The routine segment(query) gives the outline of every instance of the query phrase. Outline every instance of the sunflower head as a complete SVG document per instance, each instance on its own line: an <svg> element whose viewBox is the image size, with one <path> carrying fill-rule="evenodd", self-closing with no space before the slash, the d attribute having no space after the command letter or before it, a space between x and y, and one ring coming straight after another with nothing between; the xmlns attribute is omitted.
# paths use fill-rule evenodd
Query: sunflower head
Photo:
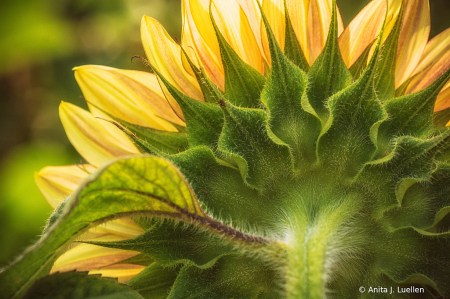
<svg viewBox="0 0 450 299"><path fill-rule="evenodd" d="M175 43L156 20L145 16L142 20L142 39L152 74L95 66L75 67L75 76L88 102L90 113L64 102L59 113L72 143L88 163L81 167L45 168L35 177L44 195L56 208L36 246L0 274L0 287L9 299L35 294L65 294L80 290L103 296L125 292L132 298L369 298L375 293L393 293L398 298L448 298L450 294L450 195L450 130L445 126L449 120L449 30L428 42L429 26L428 0L375 0L369 3L344 31L335 0L231 0L183 0L183 37L181 45ZM116 277L133 288L77 272L61 273L72 269ZM67 247L77 237L77 244Z"/></svg>

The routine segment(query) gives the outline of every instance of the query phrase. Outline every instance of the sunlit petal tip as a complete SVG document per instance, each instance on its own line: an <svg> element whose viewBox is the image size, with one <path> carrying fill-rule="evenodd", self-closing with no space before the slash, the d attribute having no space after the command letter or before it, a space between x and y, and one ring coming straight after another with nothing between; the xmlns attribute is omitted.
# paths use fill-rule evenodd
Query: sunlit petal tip
<svg viewBox="0 0 450 299"><path fill-rule="evenodd" d="M54 208L63 200L73 192L79 185L95 168L88 164L84 164L80 165L63 166L53 167L46 167L35 174L35 182L40 191L49 204Z"/></svg>
<svg viewBox="0 0 450 299"><path fill-rule="evenodd" d="M378 35L383 22L386 8L386 0L376 0L369 3L351 22L347 27L339 38L339 43L342 56L344 61L349 68L373 41Z"/></svg>
<svg viewBox="0 0 450 299"><path fill-rule="evenodd" d="M84 159L93 165L97 167L105 163L118 157L134 154L139 154L139 151L123 132L113 125L105 121L97 119L88 112L72 104L62 102L59 109L61 121L68 137L70 141Z"/></svg>
<svg viewBox="0 0 450 299"><path fill-rule="evenodd" d="M52 268L51 273L73 271L73 270L82 271L89 271L89 274L100 274L106 277L117 277L122 283L136 275L146 267L143 266L128 264L116 264L138 254L138 252L128 251L102 247L94 245L80 243L71 248L57 259ZM96 241L118 241L124 239L111 236L103 236L93 239Z"/></svg>
<svg viewBox="0 0 450 299"><path fill-rule="evenodd" d="M403 2L405 3L399 42L398 45L396 69L396 87L401 86L413 73L420 61L423 53L427 44L430 31L430 13L429 0L410 0Z"/></svg>
<svg viewBox="0 0 450 299"><path fill-rule="evenodd" d="M186 71L182 58L182 53L180 45L175 42L168 34L161 24L151 17L143 16L141 24L141 37L145 52L150 63L156 69L173 85L178 89L189 96L198 100L203 100L203 96L199 85L194 76L190 74L193 70Z"/></svg>
<svg viewBox="0 0 450 299"><path fill-rule="evenodd" d="M256 7L245 12L237 0L231 0L229 1L211 1L212 6L211 7L213 17L220 31L229 44L240 57L244 61L262 74L264 73L264 60L261 52L261 48L256 37L260 34L254 32L255 26L255 16L253 14ZM250 16L250 21L247 15L248 13Z"/></svg>
<svg viewBox="0 0 450 299"><path fill-rule="evenodd" d="M96 107L116 117L128 122L147 127L170 131L177 131L170 122L182 125L184 124L173 112L162 91L157 80L156 75L145 72L129 70L122 70L108 67L92 65L88 65L75 68L75 77L91 109Z"/></svg>

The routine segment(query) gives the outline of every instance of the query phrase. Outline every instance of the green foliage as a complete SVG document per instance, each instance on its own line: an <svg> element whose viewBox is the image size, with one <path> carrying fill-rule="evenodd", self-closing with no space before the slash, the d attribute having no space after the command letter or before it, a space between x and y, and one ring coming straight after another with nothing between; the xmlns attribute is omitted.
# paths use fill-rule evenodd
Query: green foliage
<svg viewBox="0 0 450 299"><path fill-rule="evenodd" d="M404 88L394 89L395 59L400 29L400 18L385 43L379 36L372 58L367 62L372 43L349 70L343 62L338 45L337 11L334 5L328 39L322 53L310 68L295 36L290 19L286 16L286 51L282 52L263 13L269 44L272 64L266 78L243 62L226 41L213 20L225 70L225 94L214 87L202 68L198 68L186 57L194 72L207 102L196 101L177 90L155 69L156 74L181 107L187 124L187 132L167 133L131 125L120 120L116 121L141 150L158 156L143 156L117 160L97 171L55 211L40 242L13 265L0 274L0 289L7 298L19 298L39 278L48 274L52 264L72 240L85 229L113 218L139 216L145 232L133 239L110 242L89 242L98 246L136 251L141 254L122 262L148 266L128 283L144 298L313 298L372 298L373 293L361 292L359 287L423 288L423 294L397 293L395 298L446 298L450 296L450 196L450 150L450 129L434 127L448 122L448 110L434 116L433 109L437 95L450 77L449 70L427 88L414 94L397 96ZM63 276L49 276L43 280L54 281ZM95 278L100 286L106 280Z"/></svg>

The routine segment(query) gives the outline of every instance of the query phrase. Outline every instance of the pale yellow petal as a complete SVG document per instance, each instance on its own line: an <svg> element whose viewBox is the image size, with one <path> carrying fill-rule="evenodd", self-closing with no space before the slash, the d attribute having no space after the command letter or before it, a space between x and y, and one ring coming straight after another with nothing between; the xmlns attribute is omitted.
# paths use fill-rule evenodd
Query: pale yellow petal
<svg viewBox="0 0 450 299"><path fill-rule="evenodd" d="M364 51L377 37L382 26L386 8L386 0L374 0L367 5L351 22L339 38L339 43L342 57L348 68L355 62Z"/></svg>
<svg viewBox="0 0 450 299"><path fill-rule="evenodd" d="M307 52L305 55L309 63L312 64L322 51L326 42L327 37L331 21L332 11L332 0L310 0L309 6L308 19L308 39Z"/></svg>
<svg viewBox="0 0 450 299"><path fill-rule="evenodd" d="M182 44L185 50L193 62L196 62L197 54L209 78L222 90L224 90L224 71L220 54L220 50L213 26L209 17L208 6L207 2L199 0L183 0L182 4L183 14L183 27Z"/></svg>
<svg viewBox="0 0 450 299"><path fill-rule="evenodd" d="M212 9L214 19L220 31L229 44L241 58L245 62L262 74L264 73L264 61L260 51L260 48L256 40L255 36L245 13L239 4L237 0L221 1L212 1L213 4Z"/></svg>
<svg viewBox="0 0 450 299"><path fill-rule="evenodd" d="M73 192L78 186L95 168L88 164L84 164L80 165L65 166L51 167L46 167L35 174L35 182L40 191L49 204L54 208L63 200Z"/></svg>
<svg viewBox="0 0 450 299"><path fill-rule="evenodd" d="M448 82L438 96L437 100L436 101L435 110L433 111L439 111L450 107L450 82Z"/></svg>
<svg viewBox="0 0 450 299"><path fill-rule="evenodd" d="M263 11L268 21L276 39L281 49L284 50L285 42L285 27L286 25L284 7L284 0L263 0L262 5ZM261 29L262 31L263 47L265 55L270 65L270 50L265 27L263 25Z"/></svg>
<svg viewBox="0 0 450 299"><path fill-rule="evenodd" d="M108 113L125 121L142 126L169 131L176 131L176 128L169 122L185 125L175 114L171 108L164 95L154 74L143 72L127 70L121 70L108 67L98 66L83 66L75 68L75 77L88 103L98 107Z"/></svg>
<svg viewBox="0 0 450 299"><path fill-rule="evenodd" d="M399 87L403 83L411 76L418 64L427 44L430 30L430 15L429 0L407 0L405 3L402 25L398 47L396 70L396 87Z"/></svg>
<svg viewBox="0 0 450 299"><path fill-rule="evenodd" d="M119 264L115 265L109 266L103 268L99 270L95 270L89 271L90 275L100 274L104 277L108 277L117 278L119 283L125 283L146 268L145 266L128 264Z"/></svg>
<svg viewBox="0 0 450 299"><path fill-rule="evenodd" d="M129 276L132 272L135 275L145 268L144 266L140 266L128 264L114 265L115 264L138 254L140 253L137 252L103 247L95 245L80 243L78 243L61 255L55 262L50 273L73 271L73 270L82 271L89 271L89 274L101 274L110 277L119 277ZM105 242L110 241L120 241L125 239L112 236L103 236L90 240L93 241L101 241ZM116 271L120 269L121 271Z"/></svg>
<svg viewBox="0 0 450 299"><path fill-rule="evenodd" d="M414 72L415 75L409 84L406 93L411 93L422 89L428 86L433 82L448 69L450 68L450 29L448 29L434 38L428 43L421 60Z"/></svg>
<svg viewBox="0 0 450 299"><path fill-rule="evenodd" d="M158 21L147 16L144 16L141 23L141 35L143 46L150 63L176 88L192 98L203 101L203 96L199 85L194 76L190 74L192 70L190 72L186 71L182 61L181 48L168 34Z"/></svg>
<svg viewBox="0 0 450 299"><path fill-rule="evenodd" d="M103 120L97 119L88 112L74 105L68 103L62 102L60 106L60 118L68 137L72 144L84 159L94 166L99 166L118 157L134 154L139 154L138 150L134 145L122 131L113 125Z"/></svg>

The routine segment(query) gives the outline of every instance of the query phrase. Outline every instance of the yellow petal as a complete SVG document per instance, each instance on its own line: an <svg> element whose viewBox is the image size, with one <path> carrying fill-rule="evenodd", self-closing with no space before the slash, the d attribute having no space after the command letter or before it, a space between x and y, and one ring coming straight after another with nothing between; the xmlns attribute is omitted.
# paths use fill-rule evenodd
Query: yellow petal
<svg viewBox="0 0 450 299"><path fill-rule="evenodd" d="M386 6L386 0L376 0L369 3L351 22L339 38L339 43L342 56L344 61L349 68L351 66L378 35L383 22Z"/></svg>
<svg viewBox="0 0 450 299"><path fill-rule="evenodd" d="M140 266L128 264L114 265L114 264L139 254L138 252L117 249L109 248L88 244L78 243L61 255L55 262L50 273L73 271L73 270L82 271L89 271L89 274L100 274L111 277L118 277L126 281L126 277L134 276L146 267ZM111 236L103 236L90 240L101 241L119 241L124 239Z"/></svg>
<svg viewBox="0 0 450 299"><path fill-rule="evenodd" d="M448 69L450 68L450 29L446 30L434 38L428 43L422 56L422 58L419 64L416 68L414 72L415 75L413 79L409 84L406 92L411 93L425 88L433 82Z"/></svg>
<svg viewBox="0 0 450 299"><path fill-rule="evenodd" d="M402 25L398 47L396 70L396 87L399 87L403 83L411 76L419 62L427 43L430 30L430 15L429 0L407 0L405 3Z"/></svg>
<svg viewBox="0 0 450 299"><path fill-rule="evenodd" d="M326 42L327 37L331 20L332 12L332 1L326 0L310 0L309 3L308 17L308 21L307 25L308 31L307 46L305 55L309 63L312 64L322 51Z"/></svg>
<svg viewBox="0 0 450 299"><path fill-rule="evenodd" d="M264 0L262 6L264 13L266 16L276 39L281 49L284 50L285 42L285 27L286 25L284 7L284 0ZM270 50L266 32L266 30L263 25L260 32L262 32L263 46L265 56L270 65Z"/></svg>
<svg viewBox="0 0 450 299"><path fill-rule="evenodd" d="M203 97L199 85L194 76L190 74L193 70L186 71L182 61L181 48L177 43L175 43L162 26L154 19L147 16L144 16L141 23L141 35L143 46L150 63L176 88L192 98L203 101Z"/></svg>
<svg viewBox="0 0 450 299"><path fill-rule="evenodd" d="M438 96L435 107L434 111L436 112L450 107L450 82L448 82ZM449 125L448 123L447 126Z"/></svg>
<svg viewBox="0 0 450 299"><path fill-rule="evenodd" d="M183 16L183 30L182 43L184 48L192 61L196 62L196 54L197 54L207 74L214 84L215 84L222 90L224 90L224 71L220 55L220 50L213 26L210 19L208 4L206 1L194 0L183 0L182 10Z"/></svg>
<svg viewBox="0 0 450 299"><path fill-rule="evenodd" d="M126 156L132 154L140 154L137 149L124 133L113 125L102 120L97 119L88 112L74 105L68 103L62 102L60 106L60 118L68 137L72 144L84 159L94 166L97 167L111 160L121 156Z"/></svg>
<svg viewBox="0 0 450 299"><path fill-rule="evenodd" d="M166 100L155 75L150 73L127 70L121 70L108 67L89 65L75 68L75 77L90 107L92 107L91 103L116 117L128 122L147 127L151 127L156 129L170 131L176 131L175 127L164 119L180 125L185 125L175 114Z"/></svg>
<svg viewBox="0 0 450 299"><path fill-rule="evenodd" d="M49 204L54 208L63 200L73 192L78 186L95 168L87 163L82 165L63 166L55 167L45 167L37 173L35 173L35 180L37 186Z"/></svg>
<svg viewBox="0 0 450 299"><path fill-rule="evenodd" d="M262 74L264 73L264 61L260 51L260 48L257 42L251 26L247 17L237 0L221 1L212 1L213 4L212 9L214 19L220 31L229 44L243 60L245 62Z"/></svg>

